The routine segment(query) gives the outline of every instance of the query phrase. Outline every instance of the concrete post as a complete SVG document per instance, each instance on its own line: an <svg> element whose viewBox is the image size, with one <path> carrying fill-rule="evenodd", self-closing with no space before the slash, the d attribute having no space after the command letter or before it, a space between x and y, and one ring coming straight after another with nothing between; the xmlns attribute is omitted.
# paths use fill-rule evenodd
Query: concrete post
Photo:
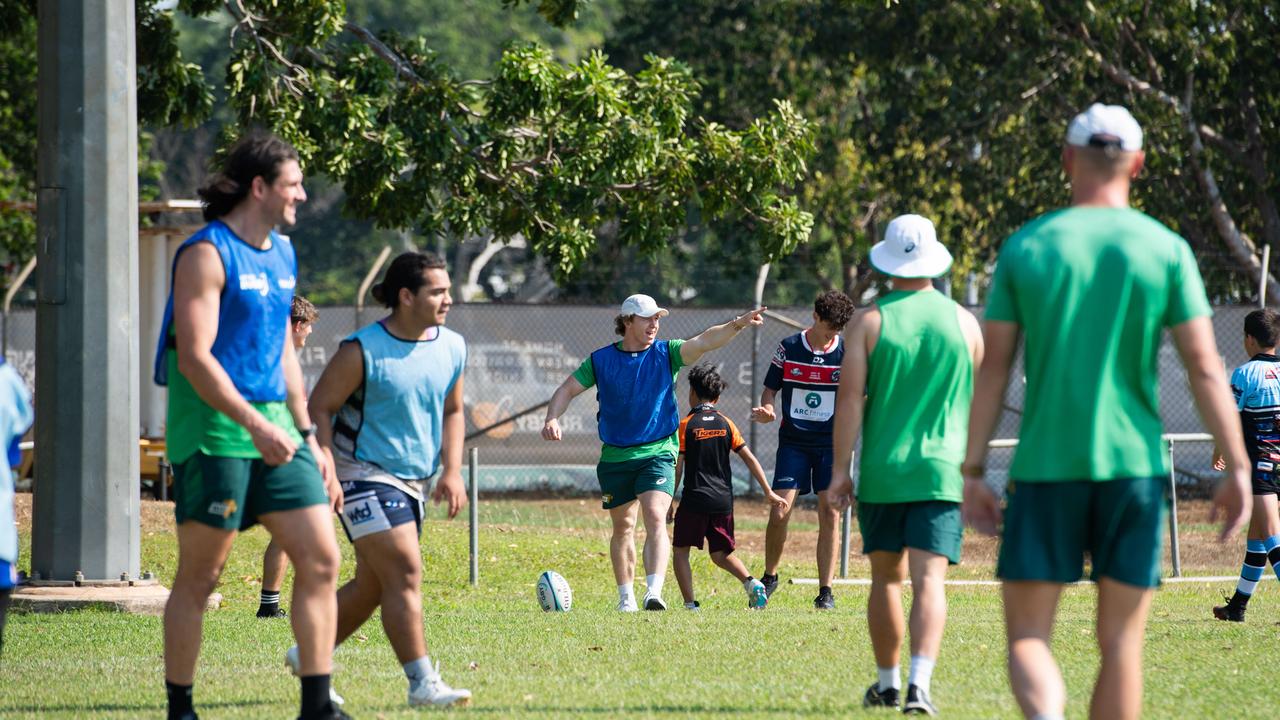
<svg viewBox="0 0 1280 720"><path fill-rule="evenodd" d="M160 334L168 293L169 270L168 235L150 235L139 239L140 271L140 302L138 310L140 337L139 378L141 434L150 438L163 437L166 417L166 389L153 382L153 355L156 341Z"/></svg>
<svg viewBox="0 0 1280 720"><path fill-rule="evenodd" d="M40 0L38 8L38 213L37 403L32 570L45 580L73 580L79 571L87 581L135 578L139 575L138 393L137 180L136 76L133 0Z"/></svg>

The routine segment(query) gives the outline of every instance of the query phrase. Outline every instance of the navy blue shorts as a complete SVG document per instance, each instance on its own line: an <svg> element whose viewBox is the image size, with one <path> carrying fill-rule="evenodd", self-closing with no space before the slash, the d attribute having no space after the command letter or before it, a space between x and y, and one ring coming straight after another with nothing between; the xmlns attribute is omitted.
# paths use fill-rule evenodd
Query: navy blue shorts
<svg viewBox="0 0 1280 720"><path fill-rule="evenodd" d="M831 448L807 448L787 445L779 443L776 456L774 478L772 485L774 491L797 489L799 495L822 492L828 489L832 478L833 452Z"/></svg>
<svg viewBox="0 0 1280 720"><path fill-rule="evenodd" d="M353 542L363 537L385 531L413 521L420 535L424 511L423 503L399 488L386 483L369 481L346 481L341 483L344 495L344 505L340 516L347 536Z"/></svg>

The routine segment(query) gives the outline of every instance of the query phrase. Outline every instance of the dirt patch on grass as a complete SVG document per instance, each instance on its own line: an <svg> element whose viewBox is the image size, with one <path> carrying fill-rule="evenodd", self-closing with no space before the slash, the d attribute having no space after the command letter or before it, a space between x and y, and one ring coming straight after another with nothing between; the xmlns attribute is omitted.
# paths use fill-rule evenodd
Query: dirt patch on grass
<svg viewBox="0 0 1280 720"><path fill-rule="evenodd" d="M1217 527L1209 523L1211 504L1207 500L1179 501L1178 513L1181 560L1184 573L1224 572L1236 566L1242 556L1243 539L1222 544L1217 541ZM801 503L793 512L791 529L784 554L784 562L812 565L818 533L815 529L818 521L816 505ZM739 498L735 505L738 546L753 555L763 555L766 535L761 527L767 522L769 510L765 502L752 498ZM507 494L500 498L483 498L482 502L520 502L566 513L604 513L594 502L589 501L584 505L581 498L543 495L532 500L516 494ZM968 568L994 568L998 546L997 540L967 531L963 546L964 565ZM141 500L141 529L143 533L172 533L174 529L173 503ZM15 495L15 511L19 533L30 534L33 497L29 492ZM851 541L850 570L864 576L870 567L861 553L861 540L855 521ZM1165 548L1166 564L1170 550Z"/></svg>

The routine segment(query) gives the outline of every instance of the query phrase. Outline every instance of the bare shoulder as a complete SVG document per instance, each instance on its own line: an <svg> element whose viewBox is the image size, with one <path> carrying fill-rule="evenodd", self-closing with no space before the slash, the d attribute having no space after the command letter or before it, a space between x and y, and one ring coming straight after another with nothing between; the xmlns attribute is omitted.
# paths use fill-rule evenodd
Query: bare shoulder
<svg viewBox="0 0 1280 720"><path fill-rule="evenodd" d="M956 307L957 319L963 331L967 334L971 332L981 335L981 324L973 313L957 303Z"/></svg>
<svg viewBox="0 0 1280 720"><path fill-rule="evenodd" d="M873 304L856 311L850 322L847 340L851 345L864 347L867 353L873 351L881 330L882 318L877 306Z"/></svg>
<svg viewBox="0 0 1280 720"><path fill-rule="evenodd" d="M215 246L209 242L197 242L184 249L179 256L174 269L175 279L175 286L216 287L220 289L225 282L225 272L220 254Z"/></svg>

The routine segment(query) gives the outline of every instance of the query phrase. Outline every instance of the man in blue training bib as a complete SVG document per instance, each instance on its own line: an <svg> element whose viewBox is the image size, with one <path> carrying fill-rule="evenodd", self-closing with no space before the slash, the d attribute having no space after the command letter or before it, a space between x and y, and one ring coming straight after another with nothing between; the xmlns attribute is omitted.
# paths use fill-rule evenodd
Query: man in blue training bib
<svg viewBox="0 0 1280 720"><path fill-rule="evenodd" d="M3 634L7 610L12 592L17 583L16 567L18 556L18 539L14 514L14 494L12 467L20 462L19 440L33 422L34 416L29 393L23 380L13 368L0 357L0 652L3 648Z"/></svg>
<svg viewBox="0 0 1280 720"><path fill-rule="evenodd" d="M661 592L670 552L665 522L672 498L680 418L675 393L676 378L681 367L697 362L705 353L725 345L747 326L763 324L764 307L707 329L690 340L656 340L661 318L669 314L648 295L636 294L625 299L615 320L615 332L623 339L594 351L554 393L548 407L541 436L548 441L559 441L563 435L558 420L574 397L596 385L599 403L598 430L603 446L597 472L604 508L610 512L612 524L611 561L619 592L618 610L626 612L638 610L632 587L636 562L634 536L637 512L642 509L646 535L644 558L647 588L643 603L646 610L666 610Z"/></svg>
<svg viewBox="0 0 1280 720"><path fill-rule="evenodd" d="M460 472L465 430L463 411L463 375L467 348L461 335L443 326L452 304L450 279L443 260L428 253L406 252L392 261L382 282L372 287L373 297L390 310L389 315L349 336L328 364L312 392L309 408L324 453L332 458L344 495L342 524L355 549L357 564L354 578L338 590L337 645L350 636L381 606L383 627L407 678L409 706L444 706L468 704L472 693L446 685L428 656L423 634L420 537L424 495L438 469L441 473L433 494L436 502L446 501L451 519L467 500ZM286 659L293 664L293 649Z"/></svg>

